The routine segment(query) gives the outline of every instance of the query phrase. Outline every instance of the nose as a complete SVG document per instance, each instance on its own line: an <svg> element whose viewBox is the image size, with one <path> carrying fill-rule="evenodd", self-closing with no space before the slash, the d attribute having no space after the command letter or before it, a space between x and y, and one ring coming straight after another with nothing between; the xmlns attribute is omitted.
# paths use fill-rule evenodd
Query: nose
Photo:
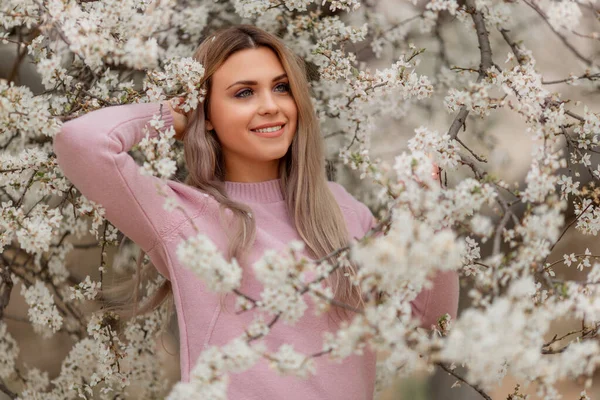
<svg viewBox="0 0 600 400"><path fill-rule="evenodd" d="M272 93L269 90L266 94L262 95L260 99L258 111L260 115L265 114L277 113L279 106L276 101Z"/></svg>

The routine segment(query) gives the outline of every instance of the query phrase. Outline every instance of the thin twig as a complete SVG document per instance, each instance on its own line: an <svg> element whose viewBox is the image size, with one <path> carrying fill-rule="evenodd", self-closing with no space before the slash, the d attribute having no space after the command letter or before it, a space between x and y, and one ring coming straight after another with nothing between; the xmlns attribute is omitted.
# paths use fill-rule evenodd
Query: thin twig
<svg viewBox="0 0 600 400"><path fill-rule="evenodd" d="M524 0L525 5L526 4L539 14L547 25L549 26L552 31L563 43L574 55L588 66L592 66L593 62L589 59L584 56L566 39L564 35L557 31L550 23L547 16L545 14L537 5L528 0Z"/></svg>
<svg viewBox="0 0 600 400"><path fill-rule="evenodd" d="M471 384L464 379L464 378L457 374L448 367L442 363L440 362L435 364L445 371L453 376L457 379L466 384L470 386L481 395L484 399L488 400L492 400L492 398L488 395L480 388L477 385Z"/></svg>
<svg viewBox="0 0 600 400"><path fill-rule="evenodd" d="M584 75L580 76L572 77L559 80L549 81L542 80L542 84L549 85L563 83L572 82L577 80L586 79L593 81L599 78L600 78L600 73L593 74L589 74L587 71Z"/></svg>
<svg viewBox="0 0 600 400"><path fill-rule="evenodd" d="M475 153L464 143L457 137L455 137L455 140L460 144L474 157L479 161L482 162L487 163L487 161L486 159L479 156Z"/></svg>
<svg viewBox="0 0 600 400"><path fill-rule="evenodd" d="M545 265L548 257L554 248L566 233L571 226L576 223L579 219L587 210L593 203L591 201L581 212L562 232L558 239L556 240L550 248L548 252L548 256L545 259L543 265Z"/></svg>

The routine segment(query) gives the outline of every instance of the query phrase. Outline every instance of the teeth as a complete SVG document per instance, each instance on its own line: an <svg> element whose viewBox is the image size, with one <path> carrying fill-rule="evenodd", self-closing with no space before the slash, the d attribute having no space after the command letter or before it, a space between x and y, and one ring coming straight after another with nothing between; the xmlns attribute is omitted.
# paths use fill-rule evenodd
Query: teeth
<svg viewBox="0 0 600 400"><path fill-rule="evenodd" d="M282 125L278 126L276 126L268 128L260 129L256 129L253 131L265 133L278 131L279 130L282 128Z"/></svg>

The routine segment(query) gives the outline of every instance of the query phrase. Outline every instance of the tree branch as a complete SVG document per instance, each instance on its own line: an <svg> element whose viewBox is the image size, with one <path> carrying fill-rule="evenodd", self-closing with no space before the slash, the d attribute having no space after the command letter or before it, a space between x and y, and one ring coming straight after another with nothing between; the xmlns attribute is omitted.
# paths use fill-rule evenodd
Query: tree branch
<svg viewBox="0 0 600 400"><path fill-rule="evenodd" d="M11 399L15 399L19 396L8 388L1 379L0 382L0 391L4 393Z"/></svg>
<svg viewBox="0 0 600 400"><path fill-rule="evenodd" d="M491 45L489 39L489 33L485 25L485 21L482 13L476 10L474 0L467 0L466 4L471 13L472 18L476 29L480 52L480 58L479 75L476 82L480 82L485 76L487 71L493 66ZM452 139L455 139L458 135L460 128L464 126L469 112L465 106L462 106L449 129L448 133Z"/></svg>
<svg viewBox="0 0 600 400"><path fill-rule="evenodd" d="M460 381L470 386L481 395L484 399L488 400L492 400L492 398L488 395L480 388L477 385L471 384L464 379L464 378L457 374L447 366L440 362L435 364L438 366L448 373L453 376Z"/></svg>

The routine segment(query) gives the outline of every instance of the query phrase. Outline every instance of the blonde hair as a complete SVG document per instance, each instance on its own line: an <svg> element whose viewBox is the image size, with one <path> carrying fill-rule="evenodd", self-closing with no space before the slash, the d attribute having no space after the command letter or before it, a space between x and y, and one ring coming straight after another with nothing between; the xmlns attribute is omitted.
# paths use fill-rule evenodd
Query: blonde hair
<svg viewBox="0 0 600 400"><path fill-rule="evenodd" d="M213 73L233 54L241 50L269 47L278 57L288 76L291 92L298 110L297 131L288 151L279 164L280 186L292 220L310 255L315 258L322 258L349 243L348 232L342 212L327 183L323 140L320 132L318 120L312 105L306 67L302 59L287 48L279 38L259 28L249 25L235 25L212 34L198 46L192 57L205 67L203 82L207 95L202 107L189 113L184 140L184 152L188 173L184 182L210 195L220 203L220 210L229 209L232 213L235 230L226 229L229 239L228 258L234 257L240 260L252 246L255 234L255 222L251 215L249 206L230 199L225 190L225 166L219 141L214 131L206 131L204 118L209 119L211 84ZM356 309L365 306L358 286L352 284L347 273L355 274L355 267L350 265L333 272L327 280L333 291L336 300L350 305ZM133 293L133 312L120 312L126 317L142 314L159 306L168 297L173 297L170 281L166 281L142 307L138 309L139 296L137 292L142 274L142 251L138 258L137 271L133 279L135 287ZM334 306L339 315L340 308ZM116 306L115 310L124 308Z"/></svg>

